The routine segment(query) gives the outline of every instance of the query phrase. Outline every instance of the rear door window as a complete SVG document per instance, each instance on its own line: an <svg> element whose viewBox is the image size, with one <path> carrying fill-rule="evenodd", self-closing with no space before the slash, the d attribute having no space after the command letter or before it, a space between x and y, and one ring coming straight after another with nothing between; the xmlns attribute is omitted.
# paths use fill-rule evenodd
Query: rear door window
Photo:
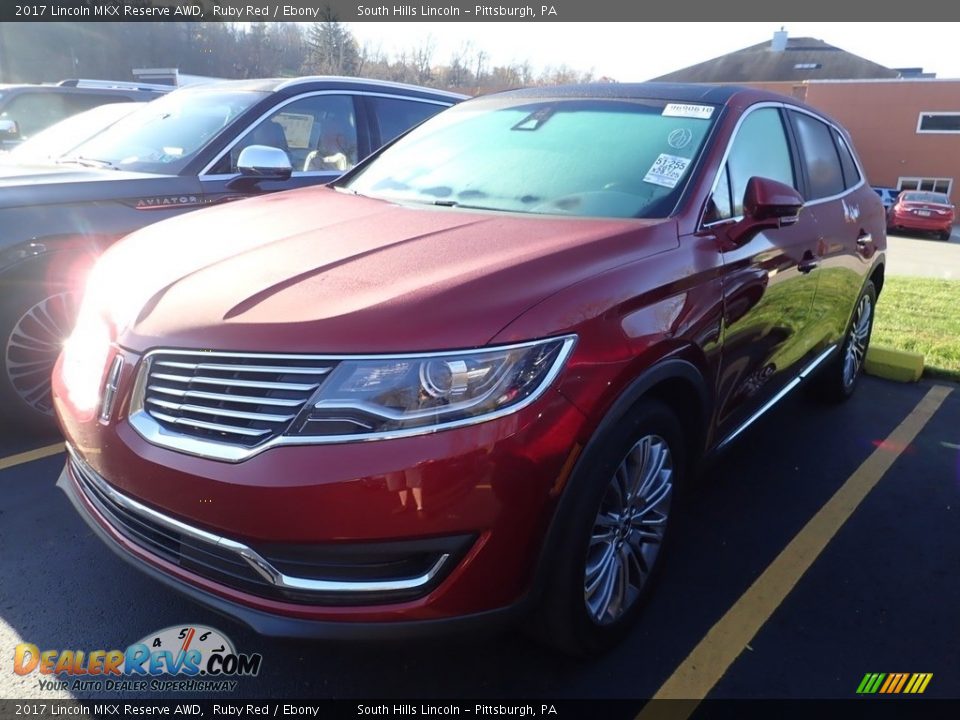
<svg viewBox="0 0 960 720"><path fill-rule="evenodd" d="M806 167L808 184L806 200L816 200L841 194L845 189L844 177L839 156L829 126L806 113L790 111L799 144L801 156Z"/></svg>
<svg viewBox="0 0 960 720"><path fill-rule="evenodd" d="M380 143L385 144L396 137L445 108L446 106L431 103L395 98L373 96L368 98L379 128L380 138Z"/></svg>
<svg viewBox="0 0 960 720"><path fill-rule="evenodd" d="M860 182L860 174L847 143L836 129L832 129L833 136L839 155L842 169L845 188L850 189Z"/></svg>

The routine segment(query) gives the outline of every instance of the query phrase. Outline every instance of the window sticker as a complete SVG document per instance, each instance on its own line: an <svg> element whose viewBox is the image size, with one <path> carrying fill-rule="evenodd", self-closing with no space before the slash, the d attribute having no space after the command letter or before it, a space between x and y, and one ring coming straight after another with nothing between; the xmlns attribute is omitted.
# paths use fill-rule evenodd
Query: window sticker
<svg viewBox="0 0 960 720"><path fill-rule="evenodd" d="M675 187L682 177L691 159L663 153L659 155L643 179L645 182L669 188Z"/></svg>
<svg viewBox="0 0 960 720"><path fill-rule="evenodd" d="M715 108L709 105L677 103L668 103L661 114L665 117L679 117L705 119L711 118Z"/></svg>
<svg viewBox="0 0 960 720"><path fill-rule="evenodd" d="M304 149L310 146L310 139L315 117L309 114L291 113L284 113L277 115L273 120L283 128L287 141L288 146L293 149Z"/></svg>

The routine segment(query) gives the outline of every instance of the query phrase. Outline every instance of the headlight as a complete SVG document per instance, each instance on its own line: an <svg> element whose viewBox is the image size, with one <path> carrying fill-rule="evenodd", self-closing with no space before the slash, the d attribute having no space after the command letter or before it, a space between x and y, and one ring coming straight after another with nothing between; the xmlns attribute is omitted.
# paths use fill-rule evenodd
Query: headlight
<svg viewBox="0 0 960 720"><path fill-rule="evenodd" d="M116 324L111 314L112 306L118 303L110 303L112 283L103 259L99 259L88 274L79 313L73 331L63 345L62 378L70 400L76 410L82 413L92 412L99 403L104 375L116 334Z"/></svg>
<svg viewBox="0 0 960 720"><path fill-rule="evenodd" d="M99 403L101 387L104 373L111 349L112 337L109 324L99 313L82 310L72 333L64 345L62 365L62 378L70 400L77 410L85 413L93 411Z"/></svg>
<svg viewBox="0 0 960 720"><path fill-rule="evenodd" d="M309 402L289 434L319 436L360 435L423 428L443 427L473 420L488 419L521 409L536 399L556 377L574 346L575 336L475 351L349 359L340 362Z"/></svg>

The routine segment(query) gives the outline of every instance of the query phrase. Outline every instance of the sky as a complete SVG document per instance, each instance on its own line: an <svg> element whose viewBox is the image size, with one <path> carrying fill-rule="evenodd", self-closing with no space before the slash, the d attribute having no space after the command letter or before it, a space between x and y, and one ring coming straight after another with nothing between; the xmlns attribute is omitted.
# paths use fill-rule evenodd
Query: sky
<svg viewBox="0 0 960 720"><path fill-rule="evenodd" d="M569 23L553 22L349 23L359 43L369 42L391 55L429 40L435 45L434 64L446 64L452 52L467 42L489 54L489 66L528 61L538 70L563 64L580 71L592 71L596 77L607 76L622 82L642 81L771 39L773 32L783 26L791 37L813 37L888 67L923 67L926 72L935 72L938 78L960 78L960 23L793 23L786 21L774 23Z"/></svg>

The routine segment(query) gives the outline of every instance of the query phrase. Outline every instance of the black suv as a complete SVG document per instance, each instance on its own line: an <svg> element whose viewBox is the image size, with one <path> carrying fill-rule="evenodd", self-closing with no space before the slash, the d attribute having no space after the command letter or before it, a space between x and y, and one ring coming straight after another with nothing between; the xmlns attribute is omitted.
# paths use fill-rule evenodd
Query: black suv
<svg viewBox="0 0 960 720"><path fill-rule="evenodd" d="M416 124L465 98L461 95L394 83L346 78L308 78L217 82L179 89L143 106L61 158L56 166L0 168L0 371L0 417L21 424L42 425L53 421L48 382L55 359L76 315L77 282L103 247L138 228L197 208L264 193L328 183L376 149Z"/></svg>
<svg viewBox="0 0 960 720"><path fill-rule="evenodd" d="M46 128L70 116L103 104L123 102L146 102L159 97L173 88L124 82L72 80L65 80L55 85L24 84L20 85L0 85L0 149L6 150Z"/></svg>

